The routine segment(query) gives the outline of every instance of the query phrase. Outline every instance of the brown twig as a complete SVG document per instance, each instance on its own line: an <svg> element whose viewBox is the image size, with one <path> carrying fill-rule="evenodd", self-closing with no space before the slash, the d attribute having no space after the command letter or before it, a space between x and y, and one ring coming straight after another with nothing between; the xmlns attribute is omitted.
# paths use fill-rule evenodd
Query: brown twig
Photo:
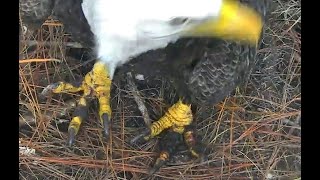
<svg viewBox="0 0 320 180"><path fill-rule="evenodd" d="M131 72L128 72L127 75L127 79L129 86L130 90L132 91L135 101L137 104L139 109L142 114L144 121L148 128L151 124L151 120L146 107L145 105L145 101L142 98L137 88L137 87L134 82Z"/></svg>

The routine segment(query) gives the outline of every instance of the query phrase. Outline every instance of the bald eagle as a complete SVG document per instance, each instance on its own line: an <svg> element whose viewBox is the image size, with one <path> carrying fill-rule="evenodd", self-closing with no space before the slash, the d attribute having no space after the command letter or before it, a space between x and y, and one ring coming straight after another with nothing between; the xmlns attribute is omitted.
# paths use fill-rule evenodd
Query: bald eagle
<svg viewBox="0 0 320 180"><path fill-rule="evenodd" d="M130 61L143 62L139 69L145 72L157 70L161 66L162 74L172 78L180 98L160 120L153 122L149 129L142 134L145 140L155 137L165 129L172 128L174 132L182 133L187 125L191 123L193 119L191 104L203 105L216 103L221 100L233 90L244 78L249 72L255 57L256 51L261 38L263 27L263 18L266 13L266 6L267 0L247 0L245 4L235 0L200 0L196 1L170 0L153 1L147 0L119 0L115 1L101 0L20 0L20 16L23 24L28 27L37 28L51 15L63 23L67 31L71 33L75 40L95 50L97 56L97 60L93 68L84 78L83 83L77 86L66 82L59 82L49 85L44 89L44 93L51 92L55 93L76 92L82 91L83 95L80 99L76 110L68 128L69 137L68 144L72 145L82 122L87 117L88 101L90 96L98 97L99 104L99 117L104 129L104 136L109 137L110 120L112 113L110 106L110 87L116 68ZM145 59L139 57L151 51L162 51L166 56L163 60ZM206 47L210 49L210 53L204 48L198 47Z"/></svg>

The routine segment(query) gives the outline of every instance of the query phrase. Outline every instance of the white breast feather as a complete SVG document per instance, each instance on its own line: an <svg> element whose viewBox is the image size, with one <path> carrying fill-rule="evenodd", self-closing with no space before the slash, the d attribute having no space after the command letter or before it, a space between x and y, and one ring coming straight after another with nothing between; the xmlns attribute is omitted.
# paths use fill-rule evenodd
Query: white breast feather
<svg viewBox="0 0 320 180"><path fill-rule="evenodd" d="M221 0L197 0L197 3L204 3L200 6L194 6L194 2L189 4L189 1L182 0L156 0L158 1L149 0L83 0L82 8L93 33L95 34L96 38L97 52L99 59L107 63L111 71L112 71L118 66L141 54L150 50L166 47L170 42L174 42L180 37L179 34L169 35L176 31L167 21L176 16L181 16L199 18L204 17L209 15L213 16L217 14L220 8ZM110 72L111 76L113 72Z"/></svg>

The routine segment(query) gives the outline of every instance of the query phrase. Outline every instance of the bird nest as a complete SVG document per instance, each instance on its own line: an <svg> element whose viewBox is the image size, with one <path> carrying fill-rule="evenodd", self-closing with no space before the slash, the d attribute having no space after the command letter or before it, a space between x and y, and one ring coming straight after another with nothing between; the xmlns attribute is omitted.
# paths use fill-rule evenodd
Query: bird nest
<svg viewBox="0 0 320 180"><path fill-rule="evenodd" d="M20 91L19 96L19 119L20 179L50 178L55 179L138 179L146 177L147 170L154 161L158 153L158 138L139 145L133 145L128 142L145 126L143 116L139 109L135 100L136 92L127 84L128 76L124 73L117 73L113 83L111 104L113 112L111 142L105 142L101 133L102 128L98 120L95 102L90 106L88 119L83 125L77 137L75 146L71 148L66 146L67 128L79 94L56 94L46 98L41 97L40 93L46 85L60 80L73 81L79 81L92 67L94 58L91 51L81 48L80 44L73 42L60 23L53 20L48 20L39 31L30 32L22 27L20 35L19 86ZM301 152L300 119L301 107L301 83L300 78L301 60L300 45L301 2L297 0L277 0L271 18L267 24L266 35L263 41L263 48L259 50L255 68L245 86L240 87L218 104L206 109L198 109L194 116L197 124L197 132L207 147L207 159L203 162L194 161L181 152L170 162L149 179L265 179L300 178ZM152 120L158 120L177 99L175 91L168 80L158 76L150 76L146 74L135 78L134 82Z"/></svg>

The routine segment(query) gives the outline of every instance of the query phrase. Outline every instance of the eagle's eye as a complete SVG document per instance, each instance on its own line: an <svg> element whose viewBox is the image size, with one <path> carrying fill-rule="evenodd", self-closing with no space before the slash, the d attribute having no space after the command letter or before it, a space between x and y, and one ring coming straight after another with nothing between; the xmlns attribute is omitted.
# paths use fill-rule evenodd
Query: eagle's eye
<svg viewBox="0 0 320 180"><path fill-rule="evenodd" d="M177 17L172 19L169 21L170 24L174 26L178 25L182 25L188 21L190 19L182 17L181 17Z"/></svg>

